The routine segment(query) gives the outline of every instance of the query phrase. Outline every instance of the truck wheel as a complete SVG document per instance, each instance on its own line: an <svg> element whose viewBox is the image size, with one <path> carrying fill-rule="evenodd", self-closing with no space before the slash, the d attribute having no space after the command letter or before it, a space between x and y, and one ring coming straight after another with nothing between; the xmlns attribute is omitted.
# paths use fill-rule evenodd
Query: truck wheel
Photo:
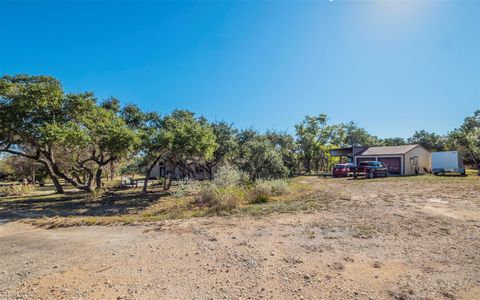
<svg viewBox="0 0 480 300"><path fill-rule="evenodd" d="M371 179L373 179L375 176L374 171L370 171L368 174L368 178Z"/></svg>

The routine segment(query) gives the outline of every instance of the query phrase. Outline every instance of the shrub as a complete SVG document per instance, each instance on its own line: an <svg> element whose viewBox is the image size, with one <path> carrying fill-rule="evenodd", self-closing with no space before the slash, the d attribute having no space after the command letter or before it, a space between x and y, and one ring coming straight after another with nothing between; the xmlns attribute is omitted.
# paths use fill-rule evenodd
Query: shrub
<svg viewBox="0 0 480 300"><path fill-rule="evenodd" d="M277 180L258 180L255 182L254 189L254 193L258 194L269 195L282 195L287 193L288 191L288 182L285 180L279 179L275 179Z"/></svg>
<svg viewBox="0 0 480 300"><path fill-rule="evenodd" d="M208 207L210 211L214 212L229 211L239 207L239 206L245 202L246 196L246 192L244 188L238 187L218 187L214 184L208 184L203 186L196 200L197 205L202 206Z"/></svg>
<svg viewBox="0 0 480 300"><path fill-rule="evenodd" d="M258 193L259 194L254 194L250 202L252 204L262 204L267 202L269 198L270 197L266 194Z"/></svg>
<svg viewBox="0 0 480 300"><path fill-rule="evenodd" d="M18 196L25 195L29 194L35 190L34 186L32 185L15 184L15 185L0 187L0 196Z"/></svg>
<svg viewBox="0 0 480 300"><path fill-rule="evenodd" d="M215 175L215 177L213 180L213 184L217 187L232 187L239 186L246 182L247 175L243 172L232 166L224 165L219 168Z"/></svg>
<svg viewBox="0 0 480 300"><path fill-rule="evenodd" d="M195 192L199 190L199 182L197 181L186 178L186 179L179 180L179 181L175 183L174 187L172 190L172 196L175 197L182 197L190 195Z"/></svg>

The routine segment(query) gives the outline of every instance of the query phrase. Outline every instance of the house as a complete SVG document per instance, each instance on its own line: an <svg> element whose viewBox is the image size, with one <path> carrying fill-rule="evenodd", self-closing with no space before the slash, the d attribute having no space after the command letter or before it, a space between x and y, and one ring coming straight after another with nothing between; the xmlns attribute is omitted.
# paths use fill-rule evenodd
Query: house
<svg viewBox="0 0 480 300"><path fill-rule="evenodd" d="M193 161L188 161L188 168L194 172L192 172L187 169L183 169L178 166L173 170L173 166L168 163L163 162L165 161L159 161L155 166L150 173L150 178L156 178L167 177L172 173L174 179L182 179L186 178L198 180L204 180L209 178L209 174L202 168L198 164Z"/></svg>
<svg viewBox="0 0 480 300"><path fill-rule="evenodd" d="M332 156L347 157L348 161L357 164L357 165L363 161L379 161L387 166L391 175L416 175L431 172L431 153L420 145L416 144L411 145L392 146L370 147L354 147L338 149L333 149L329 152Z"/></svg>

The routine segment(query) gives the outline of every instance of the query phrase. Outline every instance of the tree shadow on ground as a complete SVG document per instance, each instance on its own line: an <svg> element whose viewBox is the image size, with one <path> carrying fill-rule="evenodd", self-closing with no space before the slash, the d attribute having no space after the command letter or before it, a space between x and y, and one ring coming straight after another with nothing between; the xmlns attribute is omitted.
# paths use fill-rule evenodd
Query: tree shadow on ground
<svg viewBox="0 0 480 300"><path fill-rule="evenodd" d="M12 221L24 219L31 219L60 216L60 217L75 216L106 216L121 215L137 213L143 210L154 202L169 194L164 192L146 193L137 192L119 193L109 193L102 197L97 199L90 199L87 194L80 192L73 192L62 195L51 195L24 197L13 197L0 199L0 224Z"/></svg>

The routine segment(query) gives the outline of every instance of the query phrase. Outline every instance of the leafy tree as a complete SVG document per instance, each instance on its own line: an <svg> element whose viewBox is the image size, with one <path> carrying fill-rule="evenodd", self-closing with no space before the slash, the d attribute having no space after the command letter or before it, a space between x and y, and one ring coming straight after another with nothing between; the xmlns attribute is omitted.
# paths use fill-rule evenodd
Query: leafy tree
<svg viewBox="0 0 480 300"><path fill-rule="evenodd" d="M215 140L215 135L211 125L202 117L196 117L193 112L182 110L175 110L172 114L163 118L162 122L162 129L160 132L158 142L159 148L164 150L162 157L170 166L170 170L174 170L178 167L192 174L196 171L189 166L189 161L195 161L200 164L213 160L214 153L218 146ZM169 189L174 175L170 174L168 182L165 180L165 189Z"/></svg>
<svg viewBox="0 0 480 300"><path fill-rule="evenodd" d="M237 134L236 139L238 144L240 148L246 143L253 140L259 135L258 132L251 128L242 130Z"/></svg>
<svg viewBox="0 0 480 300"><path fill-rule="evenodd" d="M407 143L404 138L398 137L394 137L396 138L386 138L382 140L382 144L385 146L395 146L406 145Z"/></svg>
<svg viewBox="0 0 480 300"><path fill-rule="evenodd" d="M442 151L446 150L446 139L443 137L432 132L432 133L428 132L424 130L418 130L420 131L415 131L414 135L412 137L408 139L408 143L413 144L419 144L429 151Z"/></svg>
<svg viewBox="0 0 480 300"><path fill-rule="evenodd" d="M351 122L338 125L338 133L334 141L334 143L342 147L367 146L377 146L381 144L381 141L376 137L371 135L363 128L357 126L355 122L351 121Z"/></svg>
<svg viewBox="0 0 480 300"><path fill-rule="evenodd" d="M480 110L476 110L473 115L466 118L461 126L457 129L450 133L449 138L457 149L464 154L466 159L474 163L477 169L480 163Z"/></svg>
<svg viewBox="0 0 480 300"><path fill-rule="evenodd" d="M212 179L213 177L213 170L218 164L226 162L233 161L236 155L238 150L238 146L236 138L237 131L232 125L222 121L223 122L215 122L211 124L217 146L211 158L205 159L205 163L199 165L209 174L209 178Z"/></svg>
<svg viewBox="0 0 480 300"><path fill-rule="evenodd" d="M258 135L245 142L242 146L242 156L238 161L239 168L243 171L249 174L250 179L254 181L258 179L266 179L283 178L289 176L289 169L284 165L280 151L275 146L272 142L263 136Z"/></svg>
<svg viewBox="0 0 480 300"><path fill-rule="evenodd" d="M77 127L75 135L79 134L81 128L85 138L79 140L79 143L82 147L79 152L83 155L79 155L76 162L86 171L89 176L94 172L95 176L96 188L101 188L101 179L103 167L110 163L128 155L130 153L135 150L139 142L138 137L114 111L110 110L94 105L88 116L83 116L83 121L80 127ZM67 148L72 147L71 142L64 145ZM86 151L89 155L84 155ZM82 162L86 162L82 166Z"/></svg>
<svg viewBox="0 0 480 300"><path fill-rule="evenodd" d="M36 76L19 75L2 77L0 81L0 108L2 115L0 122L0 139L1 151L35 160L44 165L56 188L57 192L64 192L57 178L62 178L67 182L82 190L91 192L94 180L97 188L101 188L101 180L103 168L109 163L132 151L138 140L133 131L128 128L125 123L113 110L105 108L96 104L96 100L92 93L70 94L64 94L60 84L56 79L46 76Z"/></svg>
<svg viewBox="0 0 480 300"><path fill-rule="evenodd" d="M120 114L128 126L137 133L140 138L139 148L142 160L135 159L134 162L140 164L136 167L139 172L142 168L145 174L143 189L143 193L147 191L150 175L153 169L162 158L166 151L166 145L164 144L163 133L164 135L162 120L159 114L153 112L147 113L143 112L135 105L131 104L126 106L122 109ZM131 171L136 168L131 164L128 169Z"/></svg>
<svg viewBox="0 0 480 300"><path fill-rule="evenodd" d="M321 167L325 167L328 162L328 148L335 140L338 134L338 126L327 125L327 116L324 114L316 116L306 116L302 123L295 125L298 146L299 148L299 157L303 162L303 166L308 173L311 173L312 169L318 170Z"/></svg>
<svg viewBox="0 0 480 300"><path fill-rule="evenodd" d="M283 163L289 171L289 176L293 176L297 172L298 162L297 154L298 148L295 138L291 135L285 132L268 131L265 136L275 147L279 151L282 158Z"/></svg>
<svg viewBox="0 0 480 300"><path fill-rule="evenodd" d="M130 175L145 174L147 167L146 162L143 156L137 155L133 155L133 156L127 159L126 159L120 163L120 174L123 175Z"/></svg>
<svg viewBox="0 0 480 300"><path fill-rule="evenodd" d="M35 76L20 75L16 76L5 76L0 79L0 126L0 151L21 156L38 161L44 165L47 169L50 177L55 185L57 192L62 193L63 189L58 179L48 162L43 155L41 151L48 151L50 146L45 143L43 136L44 129L47 124L54 123L57 118L61 118L58 112L61 111L63 92L59 82L52 77L42 76Z"/></svg>
<svg viewBox="0 0 480 300"><path fill-rule="evenodd" d="M118 113L122 110L120 102L118 99L111 97L101 103L100 106L103 108L113 112L117 114Z"/></svg>

